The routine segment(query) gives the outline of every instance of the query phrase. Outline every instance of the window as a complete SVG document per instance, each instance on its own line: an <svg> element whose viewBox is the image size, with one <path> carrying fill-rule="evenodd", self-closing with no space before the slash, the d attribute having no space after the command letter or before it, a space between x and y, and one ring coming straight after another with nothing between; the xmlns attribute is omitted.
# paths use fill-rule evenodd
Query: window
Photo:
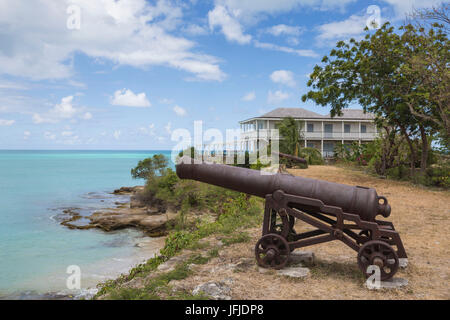
<svg viewBox="0 0 450 320"><path fill-rule="evenodd" d="M344 133L350 133L350 128L351 128L350 124L345 124L344 127Z"/></svg>
<svg viewBox="0 0 450 320"><path fill-rule="evenodd" d="M361 133L366 133L367 132L367 128L366 125L361 125Z"/></svg>
<svg viewBox="0 0 450 320"><path fill-rule="evenodd" d="M264 129L264 122L260 121L258 121L258 129Z"/></svg>
<svg viewBox="0 0 450 320"><path fill-rule="evenodd" d="M332 133L333 131L333 125L331 124L326 124L325 123L324 128L325 133Z"/></svg>
<svg viewBox="0 0 450 320"><path fill-rule="evenodd" d="M315 143L313 142L308 142L307 145L308 148L315 148Z"/></svg>
<svg viewBox="0 0 450 320"><path fill-rule="evenodd" d="M314 132L314 124L307 124L307 132Z"/></svg>

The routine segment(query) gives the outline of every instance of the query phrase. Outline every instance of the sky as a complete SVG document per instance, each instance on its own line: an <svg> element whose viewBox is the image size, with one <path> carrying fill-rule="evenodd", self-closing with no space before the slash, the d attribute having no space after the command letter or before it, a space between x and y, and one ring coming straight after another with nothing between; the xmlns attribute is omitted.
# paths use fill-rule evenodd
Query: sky
<svg viewBox="0 0 450 320"><path fill-rule="evenodd" d="M301 101L301 96L306 93L308 76L339 40L362 37L367 24L374 20L381 24L387 21L400 26L409 11L439 4L438 0L231 0L150 1L142 0L0 0L0 149L65 149L164 150L173 148L172 134L178 127L193 131L195 121L203 121L203 129L216 128L222 131L239 128L239 121L264 114L278 107L301 107L326 115L330 109Z"/></svg>

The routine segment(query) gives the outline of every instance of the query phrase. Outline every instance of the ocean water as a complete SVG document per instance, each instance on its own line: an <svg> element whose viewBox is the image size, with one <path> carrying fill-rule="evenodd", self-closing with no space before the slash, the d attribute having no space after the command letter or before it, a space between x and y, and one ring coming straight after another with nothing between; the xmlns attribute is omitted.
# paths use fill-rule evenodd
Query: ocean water
<svg viewBox="0 0 450 320"><path fill-rule="evenodd" d="M111 207L117 202L126 202L128 198L109 194L115 189L125 186L143 185L143 181L132 180L129 169L137 165L138 161L159 153L169 156L170 151L0 151L0 296L20 295L24 293L41 294L51 292L60 292L66 290L67 268L73 264L81 268L81 288L92 288L98 282L127 271L133 263L144 259L149 253L135 245L144 238L142 233L135 230L126 230L109 233L98 230L72 230L60 225L56 217L66 208L76 208L84 215L88 215L97 209Z"/></svg>

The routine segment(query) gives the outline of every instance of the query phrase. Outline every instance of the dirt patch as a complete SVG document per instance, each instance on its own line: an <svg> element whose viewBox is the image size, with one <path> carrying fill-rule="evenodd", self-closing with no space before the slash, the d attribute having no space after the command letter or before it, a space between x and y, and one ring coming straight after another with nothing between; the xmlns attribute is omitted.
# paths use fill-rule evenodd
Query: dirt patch
<svg viewBox="0 0 450 320"><path fill-rule="evenodd" d="M306 249L314 252L316 256L316 264L310 267L311 274L305 279L296 280L278 276L273 273L260 273L254 261L254 246L260 235L260 228L246 230L253 238L248 242L235 244L220 249L219 257L213 259L206 264L197 266L194 275L179 281L176 285L191 291L198 284L210 281L232 280L231 295L233 299L359 299L450 299L450 292L448 284L450 269L450 241L448 235L450 231L450 191L435 191L407 183L375 178L356 171L330 166L312 166L305 170L289 170L291 174L345 184L367 186L375 188L379 194L387 197L392 207L392 213L388 220L393 222L401 236L409 258L409 266L395 275L406 279L410 282L407 287L393 290L369 290L364 287L364 280L356 262L356 253L341 242L335 242L311 246ZM309 230L310 226L298 221L295 229L299 232ZM250 261L254 263L241 263Z"/></svg>

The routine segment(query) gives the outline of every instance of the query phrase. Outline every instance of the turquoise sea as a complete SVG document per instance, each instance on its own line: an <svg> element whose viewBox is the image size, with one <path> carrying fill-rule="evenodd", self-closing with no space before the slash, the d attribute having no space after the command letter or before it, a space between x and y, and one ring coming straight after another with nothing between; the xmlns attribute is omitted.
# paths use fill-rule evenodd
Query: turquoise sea
<svg viewBox="0 0 450 320"><path fill-rule="evenodd" d="M95 287L96 283L125 272L133 265L149 254L135 244L144 239L142 234L134 229L108 233L98 230L71 230L60 225L57 218L65 208L76 208L84 215L90 214L97 209L111 207L117 202L125 202L128 198L109 194L115 189L125 186L143 185L143 181L132 180L129 170L141 160L158 153L162 153L169 157L171 151L0 151L0 296L13 296L20 297L51 292L62 292L66 289L67 267L73 265L79 266L81 270L81 285L83 289Z"/></svg>

